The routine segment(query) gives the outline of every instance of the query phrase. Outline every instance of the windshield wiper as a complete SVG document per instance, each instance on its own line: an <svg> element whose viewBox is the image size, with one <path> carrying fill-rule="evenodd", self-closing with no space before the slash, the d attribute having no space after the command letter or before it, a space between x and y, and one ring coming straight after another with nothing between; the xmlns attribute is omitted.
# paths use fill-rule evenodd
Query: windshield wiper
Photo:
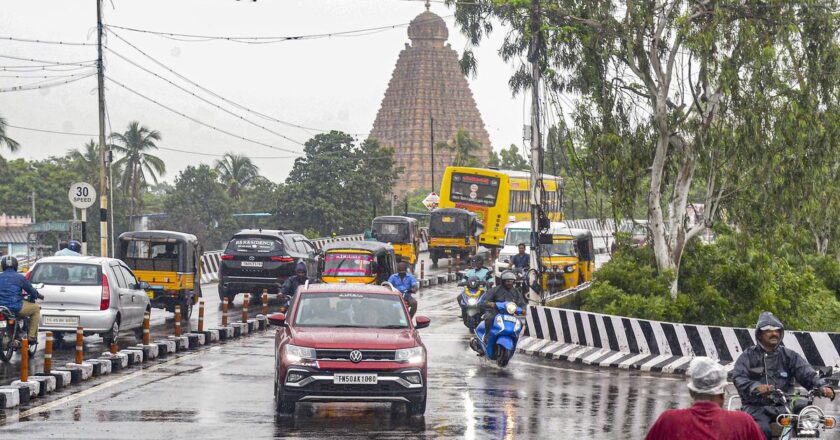
<svg viewBox="0 0 840 440"><path fill-rule="evenodd" d="M401 329L408 328L408 326L406 325L400 325L397 324L393 325L388 325L375 327L375 328L386 329Z"/></svg>
<svg viewBox="0 0 840 440"><path fill-rule="evenodd" d="M340 328L366 328L366 326L355 325L347 324L339 324L335 325L325 325L325 327Z"/></svg>

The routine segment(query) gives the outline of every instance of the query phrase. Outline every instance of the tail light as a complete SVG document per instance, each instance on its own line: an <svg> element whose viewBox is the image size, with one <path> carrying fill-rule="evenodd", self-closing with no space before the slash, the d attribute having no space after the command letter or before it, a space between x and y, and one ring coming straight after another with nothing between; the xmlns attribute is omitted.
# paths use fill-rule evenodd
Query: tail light
<svg viewBox="0 0 840 440"><path fill-rule="evenodd" d="M110 288L107 277L103 272L101 281L102 285L101 299L100 306L100 310L107 310L110 306Z"/></svg>
<svg viewBox="0 0 840 440"><path fill-rule="evenodd" d="M222 259L220 260L233 260L235 256L227 254L222 254L220 258Z"/></svg>
<svg viewBox="0 0 840 440"><path fill-rule="evenodd" d="M26 272L25 277L28 280L30 280L32 275L32 271L30 270Z"/></svg>
<svg viewBox="0 0 840 440"><path fill-rule="evenodd" d="M295 261L294 258L290 257L284 257L272 256L271 259L272 261L287 262L293 262Z"/></svg>

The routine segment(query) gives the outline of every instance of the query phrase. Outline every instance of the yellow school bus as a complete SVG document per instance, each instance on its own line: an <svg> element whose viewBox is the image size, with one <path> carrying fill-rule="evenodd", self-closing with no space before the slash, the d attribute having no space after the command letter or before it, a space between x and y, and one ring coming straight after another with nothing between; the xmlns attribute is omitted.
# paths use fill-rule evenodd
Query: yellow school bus
<svg viewBox="0 0 840 440"><path fill-rule="evenodd" d="M499 247L504 238L506 224L509 222L530 220L530 172L451 166L446 168L442 179L439 208L461 208L476 213L485 230L479 237L479 244L484 246ZM541 179L543 191L543 205L547 215L551 221L562 221L563 182L562 178L544 174Z"/></svg>

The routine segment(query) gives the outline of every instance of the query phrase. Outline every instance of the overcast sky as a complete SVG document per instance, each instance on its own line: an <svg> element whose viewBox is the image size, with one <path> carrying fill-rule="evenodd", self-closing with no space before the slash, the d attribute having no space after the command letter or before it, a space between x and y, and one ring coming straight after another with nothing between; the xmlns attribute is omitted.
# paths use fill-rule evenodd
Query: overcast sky
<svg viewBox="0 0 840 440"><path fill-rule="evenodd" d="M271 44L240 44L228 41L184 42L153 35L114 29L117 34L178 73L232 101L282 121L320 129L338 129L364 137L369 133L400 51L408 40L405 26L364 35L280 42ZM256 2L227 0L105 0L106 24L173 33L232 36L283 36L328 33L407 23L425 9L422 1L392 0L260 0ZM96 59L96 46L62 46L9 41L7 37L95 43L95 0L0 0L0 55L51 61L76 62ZM294 154L251 143L213 130L168 111L112 83L106 83L109 114L113 131L122 131L131 119L162 132L161 147L218 155L232 150L263 158L254 160L266 177L281 182L291 169ZM0 94L0 114L10 125L80 133L98 133L95 75L60 87ZM237 119L106 52L107 76L179 112L230 133L293 152L302 151L300 145ZM513 98L506 83L514 67L504 64L496 53L503 33L498 32L477 51L479 77L468 80L495 149L522 143L523 103L521 97ZM61 154L88 141L86 137L39 133L9 127L7 134L22 145L17 155L1 150L3 157L37 159ZM107 45L117 53L198 94L196 87L185 83L114 36L108 36ZM314 133L251 115L211 97L212 102L290 139L304 143ZM12 78L16 75L76 75L94 71L85 69L62 72L0 72L0 90L17 85L72 80L82 76L55 78ZM167 162L166 181L171 181L187 164L212 163L215 158L160 149L157 154ZM450 44L460 53L467 41L454 27L452 12L441 3L433 3L432 11L444 17L450 28ZM0 67L40 64L0 58Z"/></svg>

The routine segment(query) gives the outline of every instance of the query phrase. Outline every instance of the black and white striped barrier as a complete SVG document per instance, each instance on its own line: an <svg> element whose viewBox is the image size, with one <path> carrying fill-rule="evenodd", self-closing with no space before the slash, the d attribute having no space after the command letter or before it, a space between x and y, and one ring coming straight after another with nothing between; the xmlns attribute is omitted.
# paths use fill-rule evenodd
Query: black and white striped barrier
<svg viewBox="0 0 840 440"><path fill-rule="evenodd" d="M214 329L198 333L187 333L180 337L172 337L155 341L148 345L139 344L114 353L107 352L95 359L85 359L82 364L68 364L60 368L53 368L49 374L40 373L30 376L27 382L16 381L0 387L0 410L28 404L32 400L72 384L76 384L121 370L150 363L156 359L164 361L171 355L184 351L192 350L221 341L218 330ZM270 329L266 315L258 315L244 323L231 323L240 329L235 335L232 330L226 340L263 330Z"/></svg>
<svg viewBox="0 0 840 440"><path fill-rule="evenodd" d="M755 344L754 329L708 326L654 321L532 305L528 311L526 329L517 349L527 354L598 366L680 374L684 374L693 356L707 356L716 360L730 370L744 349ZM786 331L783 342L786 347L799 353L813 366L835 367L840 368L840 333Z"/></svg>

